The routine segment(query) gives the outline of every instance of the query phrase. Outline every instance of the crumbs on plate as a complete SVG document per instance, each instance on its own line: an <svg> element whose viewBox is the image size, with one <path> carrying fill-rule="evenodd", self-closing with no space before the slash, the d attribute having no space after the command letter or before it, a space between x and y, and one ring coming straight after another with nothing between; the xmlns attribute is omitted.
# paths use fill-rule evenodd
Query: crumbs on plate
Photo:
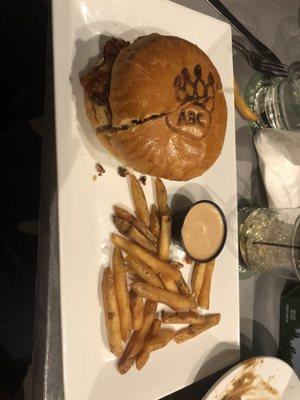
<svg viewBox="0 0 300 400"><path fill-rule="evenodd" d="M119 166L117 171L120 176L122 177L126 177L129 173L129 170L128 172L127 168Z"/></svg>
<svg viewBox="0 0 300 400"><path fill-rule="evenodd" d="M105 173L105 169L103 167L100 163L96 163L95 168L98 176L102 176L103 173Z"/></svg>
<svg viewBox="0 0 300 400"><path fill-rule="evenodd" d="M145 187L146 183L147 177L144 175L143 175L139 177L139 180Z"/></svg>

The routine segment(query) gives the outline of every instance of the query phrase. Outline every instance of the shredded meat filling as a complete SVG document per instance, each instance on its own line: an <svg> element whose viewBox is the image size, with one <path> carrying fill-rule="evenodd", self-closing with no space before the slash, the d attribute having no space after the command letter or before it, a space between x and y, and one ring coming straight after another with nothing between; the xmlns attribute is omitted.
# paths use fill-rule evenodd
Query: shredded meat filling
<svg viewBox="0 0 300 400"><path fill-rule="evenodd" d="M105 105L108 100L110 86L111 76L111 72L114 61L121 49L127 47L130 43L121 39L113 38L106 42L103 51L103 55L104 59L102 63L94 68L86 75L80 78L80 81L90 99L94 102L99 106Z"/></svg>
<svg viewBox="0 0 300 400"><path fill-rule="evenodd" d="M98 106L105 106L109 115L110 113L110 109L108 101L111 79L111 71L116 58L122 48L125 48L129 46L130 42L115 38L112 38L105 43L103 50L103 60L100 65L95 66L90 72L80 78L81 85L84 87L85 91L92 103ZM128 124L114 130L126 130L132 126L141 124L151 119L155 119L164 115L163 113L159 115L153 115L142 120L133 120ZM105 125L98 128L100 133L104 126L106 132L107 130L106 123ZM114 129L112 129L111 134Z"/></svg>

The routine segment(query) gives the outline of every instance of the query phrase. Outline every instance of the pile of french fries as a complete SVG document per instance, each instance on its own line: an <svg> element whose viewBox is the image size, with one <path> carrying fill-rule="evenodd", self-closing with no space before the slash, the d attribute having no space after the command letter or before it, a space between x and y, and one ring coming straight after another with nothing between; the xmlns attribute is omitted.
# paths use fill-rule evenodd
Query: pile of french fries
<svg viewBox="0 0 300 400"><path fill-rule="evenodd" d="M214 268L214 261L206 264L194 264L192 277L191 290L186 282L180 270L183 265L179 262L169 260L171 236L171 221L166 189L161 179L157 178L155 182L155 188L157 204L151 206L150 213L142 187L134 175L129 176L135 211L134 215L122 208L115 205L113 219L114 223L121 235L112 234L112 242L114 246L112 261L112 270L109 266L104 269L102 284L102 292L109 348L112 353L118 357L118 371L122 374L126 373L135 362L137 370L142 369L153 351L160 349L173 340L177 343L181 343L194 337L219 323L221 314L210 314L202 315L198 308L209 310L211 280ZM159 318L157 307L158 303L162 303L174 311L163 310ZM185 324L186 326L177 330L170 328L168 324Z"/></svg>

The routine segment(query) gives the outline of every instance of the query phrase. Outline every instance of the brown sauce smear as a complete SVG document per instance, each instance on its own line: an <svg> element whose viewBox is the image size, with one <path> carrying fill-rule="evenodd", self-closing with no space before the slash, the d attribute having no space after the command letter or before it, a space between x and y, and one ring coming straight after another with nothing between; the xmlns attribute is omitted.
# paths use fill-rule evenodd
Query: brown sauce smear
<svg viewBox="0 0 300 400"><path fill-rule="evenodd" d="M280 400L278 392L275 388L271 386L270 382L263 380L260 375L256 374L255 367L263 360L259 360L255 358L248 360L244 363L244 367L240 376L232 381L229 386L229 388L220 398L220 400L242 400L243 396L248 395L247 398L255 400Z"/></svg>

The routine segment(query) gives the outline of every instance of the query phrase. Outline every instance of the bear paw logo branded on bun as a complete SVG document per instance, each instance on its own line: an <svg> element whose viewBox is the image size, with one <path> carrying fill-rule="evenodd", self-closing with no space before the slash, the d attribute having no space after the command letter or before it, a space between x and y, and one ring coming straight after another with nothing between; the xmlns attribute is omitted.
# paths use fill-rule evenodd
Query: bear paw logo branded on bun
<svg viewBox="0 0 300 400"><path fill-rule="evenodd" d="M177 101L182 105L176 113L168 114L166 117L166 122L169 126L172 129L195 140L202 140L208 135L211 122L211 117L210 113L213 111L214 107L215 92L213 75L209 71L207 84L202 78L202 71L201 67L198 63L194 68L195 79L192 79L188 70L186 67L183 68L180 75L177 75L174 81L175 95Z"/></svg>
<svg viewBox="0 0 300 400"><path fill-rule="evenodd" d="M131 44L120 39L112 39L105 44L103 61L92 69L89 74L81 78L81 83L84 88L86 112L92 124L96 128L97 136L105 148L124 163L142 173L173 180L188 180L202 174L212 166L221 152L225 136L227 120L227 108L221 80L217 70L207 55L195 45L179 37L161 35L153 33L135 39ZM102 99L98 103L95 99Z"/></svg>
<svg viewBox="0 0 300 400"><path fill-rule="evenodd" d="M175 79L173 84L175 89L175 96L177 101L182 104L189 102L193 102L198 105L206 108L208 112L212 112L214 108L214 101L215 95L214 80L213 75L210 71L208 74L208 82L206 83L202 77L202 68L198 63L194 68L195 79L192 80L189 72L186 67L183 68L180 75L177 75Z"/></svg>

